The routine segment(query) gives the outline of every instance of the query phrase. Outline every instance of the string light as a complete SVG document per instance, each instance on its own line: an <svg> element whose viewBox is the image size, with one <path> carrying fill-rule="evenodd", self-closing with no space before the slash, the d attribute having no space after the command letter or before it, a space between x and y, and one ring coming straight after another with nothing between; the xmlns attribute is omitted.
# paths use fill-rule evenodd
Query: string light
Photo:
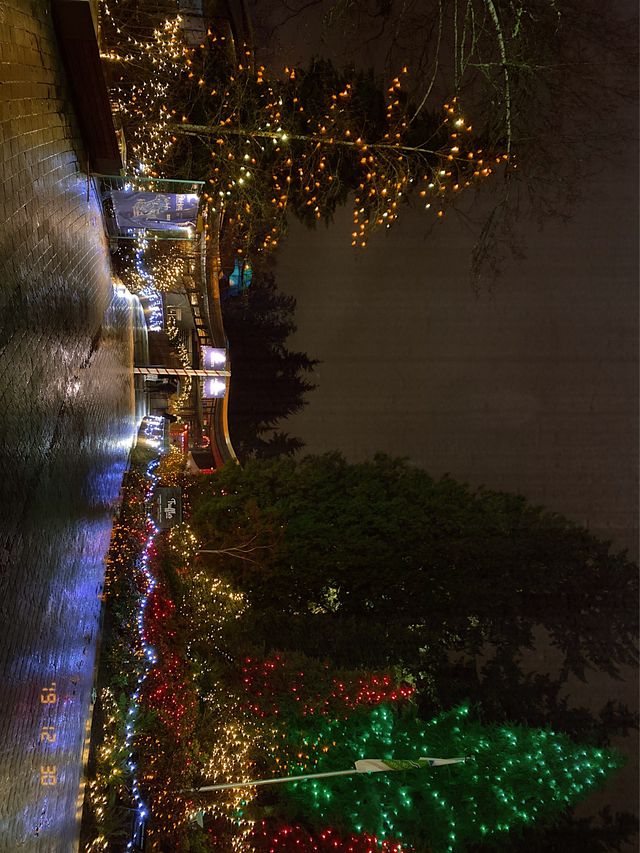
<svg viewBox="0 0 640 853"><path fill-rule="evenodd" d="M441 123L432 135L432 142L413 144L404 85L409 70L405 66L386 89L384 121L372 132L370 115L362 115L360 80L346 81L336 72L334 85L314 86L314 101L309 103L304 84L310 74L326 72L319 66L308 71L286 67L283 78L268 76L264 66L241 60L230 64L224 38L210 30L201 44L192 48L183 41L179 17L165 20L143 39L128 37L127 48L137 53L138 74L130 85L112 88L116 109L130 121L135 142L132 148L135 161L148 164L155 175L181 168L184 157L191 158L209 184L204 200L216 211L222 206L241 255L274 249L286 227L286 213L292 209L307 222L330 218L335 208L355 186L351 245L364 248L376 227L389 228L397 220L401 206L415 191L439 219L462 191L482 181L509 162L507 155L498 151L483 155L474 143L473 130L455 97L444 105ZM205 122L187 138L180 127L195 121ZM123 36L113 31L113 48L118 50ZM208 149L208 161L201 159Z"/></svg>
<svg viewBox="0 0 640 853"><path fill-rule="evenodd" d="M393 705L383 704L369 711L354 712L347 720L310 717L300 731L290 727L284 730L280 750L299 757L303 772L324 771L345 765L350 760L374 756L379 758L457 755L469 756L467 761L443 771L408 770L401 779L394 773L291 783L281 794L284 800L291 800L298 814L317 829L331 823L340 831L367 831L382 839L428 839L431 850L451 853L486 836L500 834L541 821L550 821L600 783L621 764L621 757L613 751L578 746L563 734L514 726L484 726L472 720L466 705L442 714L425 724L414 715L400 714ZM291 761L289 772L301 772Z"/></svg>
<svg viewBox="0 0 640 853"><path fill-rule="evenodd" d="M301 826L287 824L276 827L263 820L255 834L259 849L283 853L332 853L337 850L352 853L408 853L414 848L393 840L382 840L367 833L356 835L342 836L330 827L316 834L311 834Z"/></svg>

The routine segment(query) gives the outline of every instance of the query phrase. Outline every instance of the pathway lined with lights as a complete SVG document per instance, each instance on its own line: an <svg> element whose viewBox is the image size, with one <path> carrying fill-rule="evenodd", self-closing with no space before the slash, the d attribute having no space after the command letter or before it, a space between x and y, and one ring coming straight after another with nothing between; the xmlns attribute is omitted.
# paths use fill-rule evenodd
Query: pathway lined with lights
<svg viewBox="0 0 640 853"><path fill-rule="evenodd" d="M141 691L145 680L153 665L157 663L157 656L152 646L147 643L145 638L144 617L148 601L156 585L156 580L149 568L149 562L158 528L150 514L147 514L147 536L141 560L135 570L141 573L145 591L140 596L136 618L139 639L144 658L144 667L137 680L137 686L130 700L127 713L125 745L129 753L127 764L132 779L131 788L135 812L133 836L127 843L127 850L133 850L136 839L143 837L145 821L149 813L148 806L142 797L136 772L137 768L133 753L133 743L135 732L135 723ZM146 416L141 434L147 443L159 447L164 428L164 420L160 417ZM149 502L158 479L154 472L160 462L157 457L149 464L146 472L147 484L147 501Z"/></svg>
<svg viewBox="0 0 640 853"><path fill-rule="evenodd" d="M16 0L0 2L0 47L9 83L3 87L4 120L1 143L3 253L0 258L0 398L0 445L2 452L0 551L0 674L0 850L9 853L64 853L75 850L78 830L78 797L87 716L90 705L104 566L114 511L133 435L130 326L132 312L129 302L113 289L99 201L88 187L76 156L80 148L47 4Z"/></svg>

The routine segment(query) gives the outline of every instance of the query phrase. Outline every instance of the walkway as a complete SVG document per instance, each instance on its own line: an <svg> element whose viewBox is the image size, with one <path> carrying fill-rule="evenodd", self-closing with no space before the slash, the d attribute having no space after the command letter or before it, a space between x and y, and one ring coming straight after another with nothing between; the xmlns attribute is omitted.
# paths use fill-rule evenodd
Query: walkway
<svg viewBox="0 0 640 853"><path fill-rule="evenodd" d="M0 127L2 188L0 192L0 488L0 625L0 851L62 853L75 849L77 802L86 717L89 709L104 557L131 435L131 356L129 303L113 294L99 208L78 168L78 137L46 2L3 0L0 4Z"/></svg>

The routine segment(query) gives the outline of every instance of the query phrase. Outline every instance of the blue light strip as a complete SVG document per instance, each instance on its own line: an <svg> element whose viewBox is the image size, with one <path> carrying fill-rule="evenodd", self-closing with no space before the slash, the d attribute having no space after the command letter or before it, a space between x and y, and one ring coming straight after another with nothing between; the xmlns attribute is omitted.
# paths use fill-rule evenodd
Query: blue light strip
<svg viewBox="0 0 640 853"><path fill-rule="evenodd" d="M132 777L132 793L136 815L134 823L134 838L128 841L126 851L134 850L135 837L138 828L142 827L149 813L148 807L142 798L136 774L137 766L134 761L132 747L138 703L143 683L151 669L158 661L154 648L145 642L144 625L144 614L148 600L156 585L156 581L149 568L150 552L158 529L150 513L147 513L147 538L140 563L137 567L144 575L146 590L140 599L136 618L140 642L145 656L145 669L138 677L136 689L132 696L127 712L125 743L129 753L127 765ZM164 418L156 416L146 416L142 425L142 435L152 446L160 447L164 431ZM147 483L147 499L149 499L159 479L154 472L160 462L157 457L149 463L146 473Z"/></svg>
<svg viewBox="0 0 640 853"><path fill-rule="evenodd" d="M138 295L146 299L148 306L148 312L145 312L147 325L150 331L161 331L164 326L164 319L161 293L157 290L154 277L148 272L144 266L143 259L145 250L148 248L148 242L145 231L140 236L136 238L135 261L134 261L136 269L141 278L147 283L143 290L140 291Z"/></svg>

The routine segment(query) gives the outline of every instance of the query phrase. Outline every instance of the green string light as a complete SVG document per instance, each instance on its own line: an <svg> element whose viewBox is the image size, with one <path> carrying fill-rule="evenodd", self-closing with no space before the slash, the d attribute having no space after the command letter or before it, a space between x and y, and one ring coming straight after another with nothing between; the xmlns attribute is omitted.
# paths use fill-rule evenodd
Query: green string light
<svg viewBox="0 0 640 853"><path fill-rule="evenodd" d="M471 760L452 767L381 774L368 774L292 786L278 794L288 801L287 812L293 806L296 816L318 829L330 822L340 832L367 832L380 838L428 839L433 851L455 851L486 836L539 822L548 822L606 778L622 761L614 751L580 748L565 735L522 727L483 726L469 718L468 708L454 709L424 724L411 709L400 712L390 705L381 705L371 710L357 709L347 720L306 719L304 737L311 763L297 765L300 771L324 771L347 766L356 759L367 758L468 755ZM294 755L301 751L301 735L289 732L280 747Z"/></svg>

